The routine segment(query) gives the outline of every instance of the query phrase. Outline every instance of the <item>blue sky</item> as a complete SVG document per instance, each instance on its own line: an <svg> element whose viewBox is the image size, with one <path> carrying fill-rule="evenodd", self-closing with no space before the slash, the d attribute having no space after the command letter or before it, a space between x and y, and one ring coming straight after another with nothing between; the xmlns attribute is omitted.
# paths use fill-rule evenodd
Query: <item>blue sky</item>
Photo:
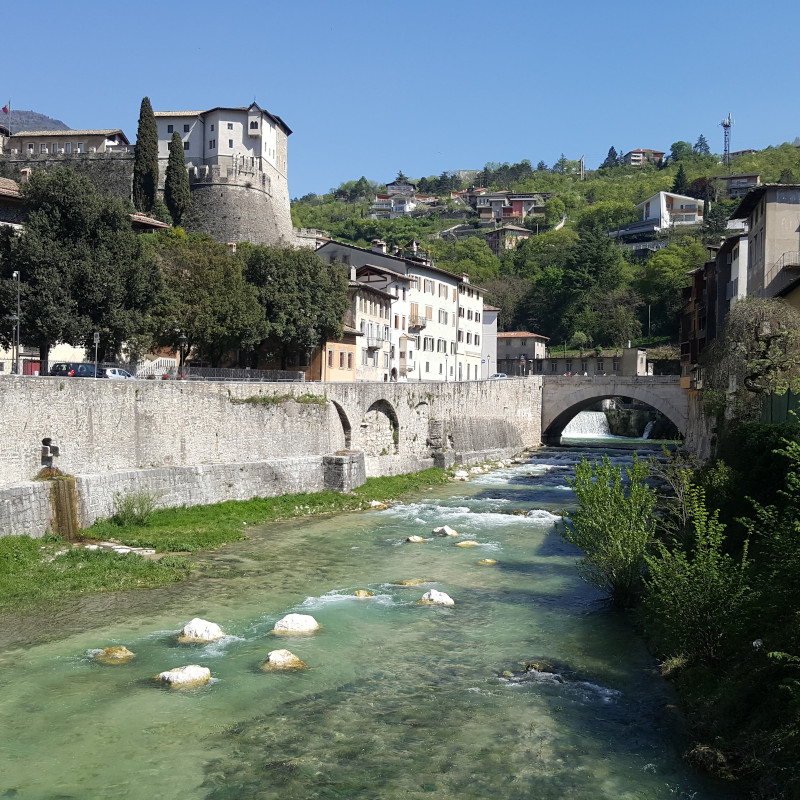
<svg viewBox="0 0 800 800"><path fill-rule="evenodd" d="M800 4L784 0L763 3L673 0L667 3L573 1L409 0L393 3L366 0L214 3L168 3L145 0L132 4L38 0L31 18L5 0L7 27L2 50L5 77L0 100L60 119L73 128L122 128L134 142L141 98L148 95L156 111L247 105L252 99L284 119L294 131L289 143L290 196L326 191L348 179L392 180L399 169L414 178L453 169L480 169L488 161L544 160L550 166L563 153L569 158L586 157L587 168L598 167L611 145L623 151L642 146L665 150L676 140L694 141L703 132L715 153L722 150L721 118L733 114L732 149L761 148L800 136L800 117L792 41L800 21Z"/></svg>

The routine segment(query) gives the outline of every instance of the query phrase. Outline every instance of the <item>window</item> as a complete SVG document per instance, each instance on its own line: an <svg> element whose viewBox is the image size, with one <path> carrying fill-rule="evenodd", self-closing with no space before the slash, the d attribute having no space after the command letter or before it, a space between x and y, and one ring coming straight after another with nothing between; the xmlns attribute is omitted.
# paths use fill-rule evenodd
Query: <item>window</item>
<svg viewBox="0 0 800 800"><path fill-rule="evenodd" d="M443 374L443 366L440 362L439 367L439 373L440 375Z"/></svg>
<svg viewBox="0 0 800 800"><path fill-rule="evenodd" d="M67 154L71 153L72 146L70 142L66 142L64 146L64 152Z"/></svg>
<svg viewBox="0 0 800 800"><path fill-rule="evenodd" d="M586 361L582 361L581 364L581 371L585 373L588 371L588 362Z"/></svg>
<svg viewBox="0 0 800 800"><path fill-rule="evenodd" d="M353 367L353 353L348 351L347 356L347 369L352 371Z"/></svg>
<svg viewBox="0 0 800 800"><path fill-rule="evenodd" d="M425 372L428 373L430 370L430 362L426 362L425 368Z"/></svg>
<svg viewBox="0 0 800 800"><path fill-rule="evenodd" d="M433 319L433 310L431 306L426 306L425 309L425 317L428 321Z"/></svg>
<svg viewBox="0 0 800 800"><path fill-rule="evenodd" d="M510 339L506 339L505 342L506 346L511 346L511 341Z"/></svg>
<svg viewBox="0 0 800 800"><path fill-rule="evenodd" d="M468 320L472 320L473 318L473 312L472 310L468 310L467 313L467 318Z"/></svg>
<svg viewBox="0 0 800 800"><path fill-rule="evenodd" d="M467 344L472 344L472 334L471 332L467 332L466 336L466 340Z"/></svg>
<svg viewBox="0 0 800 800"><path fill-rule="evenodd" d="M84 151L84 144L83 142L79 142L78 144L77 142L77 152L79 153L83 153Z"/></svg>
<svg viewBox="0 0 800 800"><path fill-rule="evenodd" d="M404 302L406 299L406 288L403 288L402 291L402 298Z"/></svg>
<svg viewBox="0 0 800 800"><path fill-rule="evenodd" d="M445 311L440 309L438 313L439 319L439 323L443 324L447 324L448 322L448 312Z"/></svg>
<svg viewBox="0 0 800 800"><path fill-rule="evenodd" d="M328 366L332 368L334 363L334 353L332 349L328 351Z"/></svg>
<svg viewBox="0 0 800 800"><path fill-rule="evenodd" d="M521 339L519 342L520 347L522 347L526 345L526 341L525 339Z"/></svg>
<svg viewBox="0 0 800 800"><path fill-rule="evenodd" d="M51 151L53 154L57 154L59 150L58 145L55 141L52 145L52 147Z"/></svg>
<svg viewBox="0 0 800 800"><path fill-rule="evenodd" d="M214 132L215 128L215 125L213 124L211 124L210 128L211 132Z"/></svg>
<svg viewBox="0 0 800 800"><path fill-rule="evenodd" d="M457 354L456 353L456 343L455 341L451 341L450 346L450 353L453 355Z"/></svg>
<svg viewBox="0 0 800 800"><path fill-rule="evenodd" d="M383 332L384 333L383 337L385 341L389 341L390 335L389 327L388 325L384 325Z"/></svg>
<svg viewBox="0 0 800 800"><path fill-rule="evenodd" d="M458 341L463 343L464 339L464 332L463 330L459 330L457 339Z"/></svg>
<svg viewBox="0 0 800 800"><path fill-rule="evenodd" d="M339 367L340 369L344 369L345 361L345 352L340 350L339 355Z"/></svg>
<svg viewBox="0 0 800 800"><path fill-rule="evenodd" d="M35 150L35 146L34 143L28 143L27 146L29 154L33 154Z"/></svg>
<svg viewBox="0 0 800 800"><path fill-rule="evenodd" d="M258 122L257 120L254 120L250 121L249 126L250 130L257 130L258 128Z"/></svg>
<svg viewBox="0 0 800 800"><path fill-rule="evenodd" d="M568 373L571 373L573 365L571 360L567 361L566 362L565 368Z"/></svg>
<svg viewBox="0 0 800 800"><path fill-rule="evenodd" d="M476 322L480 322L481 320L481 315L479 312L475 312L474 318Z"/></svg>
<svg viewBox="0 0 800 800"><path fill-rule="evenodd" d="M367 365L367 350L364 348L362 348L362 365L365 366Z"/></svg>
<svg viewBox="0 0 800 800"><path fill-rule="evenodd" d="M474 337L474 342L476 346L480 344L480 336L477 334L475 334Z"/></svg>
<svg viewBox="0 0 800 800"><path fill-rule="evenodd" d="M184 133L186 133L190 132L190 125L188 124L184 124L183 129Z"/></svg>
<svg viewBox="0 0 800 800"><path fill-rule="evenodd" d="M470 365L468 362L467 367L467 380L471 379L470 378L471 363Z"/></svg>
<svg viewBox="0 0 800 800"><path fill-rule="evenodd" d="M399 315L394 315L394 327L395 329L399 329Z"/></svg>
<svg viewBox="0 0 800 800"><path fill-rule="evenodd" d="M171 124L170 123L167 127L167 132L168 134L172 134L174 131L174 126Z"/></svg>
<svg viewBox="0 0 800 800"><path fill-rule="evenodd" d="M227 122L227 130L233 130L233 123L229 122L228 124Z"/></svg>
<svg viewBox="0 0 800 800"><path fill-rule="evenodd" d="M234 144L234 143L233 139L229 139L228 142L228 146L231 150L233 148Z"/></svg>
<svg viewBox="0 0 800 800"><path fill-rule="evenodd" d="M557 362L554 360L550 362L551 366L551 373L556 373L557 371Z"/></svg>
<svg viewBox="0 0 800 800"><path fill-rule="evenodd" d="M47 144L42 144L44 143L40 144L40 154L44 154L47 153Z"/></svg>
<svg viewBox="0 0 800 800"><path fill-rule="evenodd" d="M383 366L384 368L388 368L389 364L389 355L388 353L384 353L384 361Z"/></svg>
<svg viewBox="0 0 800 800"><path fill-rule="evenodd" d="M615 359L614 359L612 363L612 368L614 372L619 371L619 361Z"/></svg>
<svg viewBox="0 0 800 800"><path fill-rule="evenodd" d="M184 151L188 151L190 146L190 145L189 141L184 141L183 143L183 147Z"/></svg>
<svg viewBox="0 0 800 800"><path fill-rule="evenodd" d="M597 361L597 367L596 367L598 372L602 372L604 369L604 361L599 359Z"/></svg>
<svg viewBox="0 0 800 800"><path fill-rule="evenodd" d="M212 149L216 148L216 140L214 139L210 140L209 141L209 149Z"/></svg>
<svg viewBox="0 0 800 800"><path fill-rule="evenodd" d="M458 316L461 318L464 318L465 314L465 310L462 306L459 310Z"/></svg>
<svg viewBox="0 0 800 800"><path fill-rule="evenodd" d="M406 328L406 318L404 315L402 318L402 330L405 330Z"/></svg>

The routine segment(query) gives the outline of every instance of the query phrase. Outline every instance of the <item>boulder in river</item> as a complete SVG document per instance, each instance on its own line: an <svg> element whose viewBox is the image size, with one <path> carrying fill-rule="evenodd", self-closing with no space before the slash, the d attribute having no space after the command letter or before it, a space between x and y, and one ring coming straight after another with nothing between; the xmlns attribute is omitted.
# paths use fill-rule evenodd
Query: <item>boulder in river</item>
<svg viewBox="0 0 800 800"><path fill-rule="evenodd" d="M97 662L109 665L120 665L128 662L136 656L126 646L111 646L101 649L90 651L94 658Z"/></svg>
<svg viewBox="0 0 800 800"><path fill-rule="evenodd" d="M260 667L262 671L270 671L293 670L304 669L308 666L298 657L287 649L271 650L267 655L266 660L262 663Z"/></svg>
<svg viewBox="0 0 800 800"><path fill-rule="evenodd" d="M434 582L434 579L422 578L417 578L413 579L404 579L396 582L396 585L405 586L414 586L422 584Z"/></svg>
<svg viewBox="0 0 800 800"><path fill-rule="evenodd" d="M421 543L426 542L424 538L418 535L412 535L408 537L407 537L406 541L410 543Z"/></svg>
<svg viewBox="0 0 800 800"><path fill-rule="evenodd" d="M197 665L188 665L162 672L155 676L155 679L167 684L172 688L190 688L202 685L208 682L211 676L210 669Z"/></svg>
<svg viewBox="0 0 800 800"><path fill-rule="evenodd" d="M453 599L445 593L432 589L425 593L419 601L419 604L432 605L455 606Z"/></svg>
<svg viewBox="0 0 800 800"><path fill-rule="evenodd" d="M293 613L287 615L275 623L272 633L278 635L286 635L307 634L317 632L321 627L313 616L301 614Z"/></svg>
<svg viewBox="0 0 800 800"><path fill-rule="evenodd" d="M466 540L455 543L455 545L463 548L480 546L480 543L474 540Z"/></svg>
<svg viewBox="0 0 800 800"><path fill-rule="evenodd" d="M432 532L434 535L453 536L458 536L459 534L456 530L447 525L434 528Z"/></svg>
<svg viewBox="0 0 800 800"><path fill-rule="evenodd" d="M497 565L497 560L489 558L485 558L478 561L478 565L487 566Z"/></svg>
<svg viewBox="0 0 800 800"><path fill-rule="evenodd" d="M217 624L198 618L194 618L184 627L178 637L179 643L206 643L216 641L226 635Z"/></svg>
<svg viewBox="0 0 800 800"><path fill-rule="evenodd" d="M371 591L367 590L359 589L354 592L354 596L361 598L373 597L375 595Z"/></svg>

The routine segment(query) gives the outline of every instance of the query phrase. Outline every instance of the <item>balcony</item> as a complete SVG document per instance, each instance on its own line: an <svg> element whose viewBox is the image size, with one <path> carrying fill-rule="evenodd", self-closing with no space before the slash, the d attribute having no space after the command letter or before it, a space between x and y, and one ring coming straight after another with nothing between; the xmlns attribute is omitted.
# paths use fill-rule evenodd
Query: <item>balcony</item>
<svg viewBox="0 0 800 800"><path fill-rule="evenodd" d="M368 336L366 339L367 343L367 350L378 350L382 348L384 341L381 337Z"/></svg>
<svg viewBox="0 0 800 800"><path fill-rule="evenodd" d="M418 330L422 329L426 327L428 321L426 317L419 314L414 314L412 313L409 318L409 322L408 324L409 330Z"/></svg>
<svg viewBox="0 0 800 800"><path fill-rule="evenodd" d="M800 252L796 251L784 252L772 265L767 268L764 280L765 292L767 297L774 297L779 296L797 283L800 279Z"/></svg>

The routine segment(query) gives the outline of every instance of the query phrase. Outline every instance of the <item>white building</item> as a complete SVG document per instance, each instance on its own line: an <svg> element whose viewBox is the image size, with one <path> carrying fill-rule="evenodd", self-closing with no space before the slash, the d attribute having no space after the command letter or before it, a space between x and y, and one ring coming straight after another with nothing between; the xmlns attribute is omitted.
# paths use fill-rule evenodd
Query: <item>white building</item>
<svg viewBox="0 0 800 800"><path fill-rule="evenodd" d="M703 223L703 202L695 198L669 192L661 191L634 207L639 212L641 222L650 222L654 231L666 230L674 226L685 225L697 225Z"/></svg>
<svg viewBox="0 0 800 800"><path fill-rule="evenodd" d="M281 119L253 103L248 107L218 107L205 111L154 111L157 125L159 158L163 174L168 158L168 148L174 132L180 133L188 166L215 165L223 166L237 173L244 171L263 172L267 164L284 176L287 172L286 140L291 131Z"/></svg>

